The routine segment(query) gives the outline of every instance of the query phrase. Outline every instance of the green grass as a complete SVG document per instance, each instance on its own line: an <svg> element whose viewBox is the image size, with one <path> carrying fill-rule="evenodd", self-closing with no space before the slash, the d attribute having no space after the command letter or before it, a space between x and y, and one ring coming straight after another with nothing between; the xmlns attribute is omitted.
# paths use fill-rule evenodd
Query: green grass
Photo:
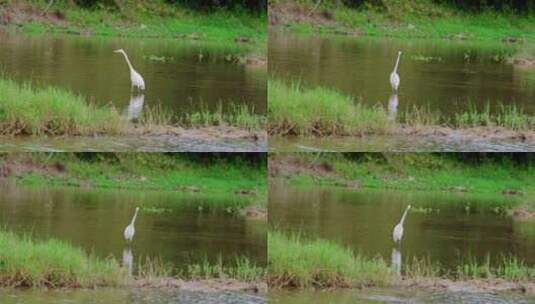
<svg viewBox="0 0 535 304"><path fill-rule="evenodd" d="M44 135L58 136L62 135L75 136L110 135L119 135L132 133L133 127L120 115L118 110L111 106L98 106L90 103L83 97L72 93L65 89L50 87L38 88L29 83L20 84L14 81L0 78L0 135L8 136L29 135L39 136ZM230 109L223 110L222 105L213 111L203 110L186 114L186 118L178 119L175 114L158 107L146 107L137 123L148 132L154 128L165 126L172 127L174 121L181 120L179 125L189 128L198 127L226 125L249 131L254 131L263 129L266 123L265 116L254 113L246 104L231 104Z"/></svg>
<svg viewBox="0 0 535 304"><path fill-rule="evenodd" d="M514 131L530 131L535 129L535 116L527 115L524 110L514 105L501 105L492 113L488 105L483 109L478 109L474 106L468 106L465 111L457 113L452 119L444 117L439 113L424 107L415 107L400 114L399 122L396 122L388 118L387 110L382 105L369 106L355 100L351 97L331 89L319 87L313 88L304 88L299 83L286 84L279 80L271 79L268 85L268 115L269 119L268 128L269 134L282 136L295 135L308 136L306 135L323 136L333 135L342 136L359 136L365 134L392 135L399 131L401 125L424 128L445 127L456 129L463 129L479 127L503 128Z"/></svg>
<svg viewBox="0 0 535 304"><path fill-rule="evenodd" d="M268 133L275 135L315 135L319 136L332 135L361 135L370 133L382 134L391 132L394 125L388 118L386 111L381 107L367 107L355 101L350 97L326 88L305 89L298 83L288 85L278 80L271 79L268 85Z"/></svg>
<svg viewBox="0 0 535 304"><path fill-rule="evenodd" d="M386 263L379 259L368 259L354 253L349 249L327 240L307 240L298 234L288 234L272 231L268 233L268 283L270 287L279 288L303 288L314 287L319 288L342 287L351 287L377 285L385 285L389 283L392 275Z"/></svg>
<svg viewBox="0 0 535 304"><path fill-rule="evenodd" d="M266 168L263 164L250 164L238 157L233 160L222 160L207 164L189 159L185 156L177 154L138 153L70 154L66 153L50 154L33 153L31 154L2 154L0 158L4 164L13 168L11 178L22 184L41 186L45 185L60 186L88 187L114 189L177 191L206 195L223 196L229 197L238 196L247 202L265 204L267 192ZM17 172L17 168L31 168L25 171ZM237 192L246 192L250 195L238 195Z"/></svg>
<svg viewBox="0 0 535 304"><path fill-rule="evenodd" d="M115 109L108 107L99 107L89 104L83 97L75 95L65 90L54 88L37 89L28 83L19 84L11 80L0 79L0 131L2 135L89 135L105 133L113 135L121 131L124 123Z"/></svg>
<svg viewBox="0 0 535 304"><path fill-rule="evenodd" d="M382 258L368 258L355 253L349 248L325 239L306 239L299 234L270 231L268 235L268 283L271 288L331 288L382 287L399 286L400 279ZM453 271L444 271L437 263L433 263L429 258L419 259L415 257L410 261L403 262L404 268L402 272L402 280L450 279L456 281L474 280L501 279L511 282L532 282L535 278L535 268L524 263L513 257L504 257L493 267L489 256L484 262L478 262L474 259L462 263Z"/></svg>
<svg viewBox="0 0 535 304"><path fill-rule="evenodd" d="M319 24L314 25L309 23L295 24L291 25L296 31L305 32L312 32L316 31L334 33L356 32L363 35L383 37L418 38L434 38L462 39L499 42L508 37L519 38L528 42L535 42L535 33L532 29L535 23L535 15L516 15L505 12L500 13L489 11L478 13L470 13L461 11L446 5L441 5L429 0L406 1L402 0L394 0L392 1L381 1L386 4L386 8L381 10L371 7L365 7L358 9L351 8L328 1L323 1L323 5L316 11L329 11L333 17L333 23ZM313 8L316 1L312 0L292 0L309 11ZM280 5L290 1L286 0L277 0L273 3Z"/></svg>
<svg viewBox="0 0 535 304"><path fill-rule="evenodd" d="M49 12L58 12L65 18L60 22L55 22L39 19L21 25L22 30L31 33L52 33L85 34L106 36L161 38L182 39L211 42L219 44L236 45L235 38L244 37L250 39L249 43L241 43L238 47L252 51L266 53L267 33L266 25L267 21L267 14L254 15L241 11L228 11L220 10L209 13L198 12L184 8L180 6L167 4L164 0L155 1L123 1L124 5L123 11L113 10L104 8L86 9L61 1L55 1ZM43 11L49 1L41 0L25 0L39 11ZM17 6L14 1L10 1L10 6Z"/></svg>
<svg viewBox="0 0 535 304"><path fill-rule="evenodd" d="M115 287L125 285L125 274L115 260L103 260L87 254L82 250L62 241L51 239L44 241L34 241L28 236L18 236L10 232L0 231L0 286L5 287L38 287L59 288L66 287L71 288L76 287L91 288L100 286Z"/></svg>
<svg viewBox="0 0 535 304"><path fill-rule="evenodd" d="M231 104L230 109L224 110L221 102L214 111L206 109L200 110L194 113L186 114L182 120L181 124L187 126L219 126L228 125L248 130L259 130L264 128L266 124L266 116L256 114L251 108L243 104Z"/></svg>
<svg viewBox="0 0 535 304"><path fill-rule="evenodd" d="M346 185L348 181L355 183L364 188L383 189L466 192L484 194L495 194L510 190L516 191L520 194L528 196L535 194L535 180L533 164L518 165L505 161L501 162L488 160L478 164L470 164L464 163L447 154L432 154L428 153L410 154L362 154L360 158L352 154L333 154L327 153L310 155L306 153L297 153L292 155L286 154L270 155L270 162L288 162L303 168L326 168L330 174L320 175L311 170L303 170L297 174L290 175L289 183L305 185L315 184L332 185Z"/></svg>
<svg viewBox="0 0 535 304"><path fill-rule="evenodd" d="M198 279L233 279L244 282L257 282L263 280L266 274L266 269L250 261L250 259L244 256L236 257L233 263L227 264L223 263L222 256L214 263L205 258L204 260L198 263L188 265L186 270L179 275L186 279L200 280Z"/></svg>

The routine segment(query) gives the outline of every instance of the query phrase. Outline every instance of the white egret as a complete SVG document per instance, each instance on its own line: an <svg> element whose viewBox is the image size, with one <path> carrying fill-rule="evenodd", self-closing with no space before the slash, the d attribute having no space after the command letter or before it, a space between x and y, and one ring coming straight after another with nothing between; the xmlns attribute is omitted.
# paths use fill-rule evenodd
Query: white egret
<svg viewBox="0 0 535 304"><path fill-rule="evenodd" d="M139 207L136 207L135 213L130 224L125 228L124 233L124 237L126 241L131 242L134 236L135 232L134 224L139 210Z"/></svg>
<svg viewBox="0 0 535 304"><path fill-rule="evenodd" d="M145 84L143 79L141 75L136 71L134 69L126 53L123 49L119 49L114 51L116 53L122 53L129 67L130 71L131 82L132 88L133 89L136 87L141 90L145 90Z"/></svg>
<svg viewBox="0 0 535 304"><path fill-rule="evenodd" d="M397 92L400 84L400 78L397 72L402 52L400 51L399 50L397 60L393 71L390 75L390 81L393 91Z"/></svg>
<svg viewBox="0 0 535 304"><path fill-rule="evenodd" d="M411 205L408 205L399 223L394 227L393 234L393 238L394 242L398 243L402 241L401 240L403 236L403 224L407 215L408 212L411 207Z"/></svg>

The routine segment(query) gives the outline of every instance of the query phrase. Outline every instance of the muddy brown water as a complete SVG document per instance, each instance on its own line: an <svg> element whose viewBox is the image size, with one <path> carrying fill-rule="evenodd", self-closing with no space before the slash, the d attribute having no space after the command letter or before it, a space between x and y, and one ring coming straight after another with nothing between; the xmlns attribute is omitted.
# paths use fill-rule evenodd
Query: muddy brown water
<svg viewBox="0 0 535 304"><path fill-rule="evenodd" d="M310 237L334 240L370 258L379 256L389 263L401 264L401 272L406 261L412 261L415 256L419 259L429 259L432 263L439 264L443 272L455 270L457 266L472 260L482 263L490 256L491 264L496 263L504 256L513 256L531 266L535 265L535 221L517 221L510 217L496 213L501 208L516 204L517 198L500 195L479 195L463 193L382 191L376 190L355 190L334 188L285 186L281 184L270 185L269 200L269 211L270 225L278 229L299 232ZM407 217L404 227L404 238L400 247L395 246L392 240L393 227L398 223L405 208L410 203L413 207Z"/></svg>
<svg viewBox="0 0 535 304"><path fill-rule="evenodd" d="M249 56L248 48L232 44L221 46L212 45L198 41L155 39L137 39L94 37L84 37L69 35L40 35L8 34L0 32L0 72L2 76L21 82L31 81L38 86L55 86L81 94L97 104L111 104L122 110L125 116L135 119L146 105L152 108L160 107L179 116L206 108L215 110L221 103L226 110L230 104L245 104L258 113L266 113L266 67L251 67L227 61L228 56ZM126 51L134 67L144 77L146 88L143 96L131 94L129 70L123 56L112 51L120 48Z"/></svg>
<svg viewBox="0 0 535 304"><path fill-rule="evenodd" d="M266 265L266 222L247 219L226 210L233 202L242 199L232 196L211 196L158 191L122 191L93 189L38 187L25 187L2 183L0 187L0 219L2 226L21 235L29 233L37 239L55 238L67 241L101 257L115 256L119 261L133 263L132 270L136 271L136 264L146 258L157 259L178 269L182 269L191 263L198 263L206 258L213 262L221 257L224 263L233 262L237 256L246 256L253 262L259 265ZM123 231L130 222L136 206L141 208L135 226L135 237L131 246L127 245L123 237Z"/></svg>
<svg viewBox="0 0 535 304"><path fill-rule="evenodd" d="M328 35L301 35L275 30L270 33L269 42L269 71L274 77L285 80L298 80L306 86L323 86L332 88L354 97L369 105L381 104L395 115L415 106L426 107L439 112L447 118L452 118L455 114L468 109L469 104L475 105L478 109L483 109L488 103L493 111L501 104L518 106L535 115L535 71L505 63L502 59L517 52L523 46L513 46L502 43L487 44L446 40L392 39L338 36ZM403 51L399 71L401 83L397 98L393 101L389 78L394 66L398 50Z"/></svg>

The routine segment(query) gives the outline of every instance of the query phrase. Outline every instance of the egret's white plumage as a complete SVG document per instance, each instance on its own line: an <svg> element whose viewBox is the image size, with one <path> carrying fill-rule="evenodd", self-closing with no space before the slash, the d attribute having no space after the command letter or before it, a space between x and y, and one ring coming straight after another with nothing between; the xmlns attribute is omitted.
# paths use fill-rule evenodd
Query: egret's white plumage
<svg viewBox="0 0 535 304"><path fill-rule="evenodd" d="M403 236L403 224L407 215L408 212L411 207L411 205L408 205L399 223L394 227L393 234L393 238L394 242L399 243L401 240Z"/></svg>
<svg viewBox="0 0 535 304"><path fill-rule="evenodd" d="M142 77L133 67L126 53L123 49L119 49L114 51L116 53L122 53L130 70L130 74L131 80L132 89L136 87L141 90L145 90L145 85L144 81Z"/></svg>
<svg viewBox="0 0 535 304"><path fill-rule="evenodd" d="M135 230L134 226L135 222L139 209L140 208L136 207L135 213L130 224L125 228L124 233L124 237L126 241L131 242L134 236L135 232Z"/></svg>
<svg viewBox="0 0 535 304"><path fill-rule="evenodd" d="M397 92L400 84L400 78L397 72L399 66L400 58L402 53L403 52L399 51L395 66L393 71L390 75L390 81L392 88L393 91Z"/></svg>

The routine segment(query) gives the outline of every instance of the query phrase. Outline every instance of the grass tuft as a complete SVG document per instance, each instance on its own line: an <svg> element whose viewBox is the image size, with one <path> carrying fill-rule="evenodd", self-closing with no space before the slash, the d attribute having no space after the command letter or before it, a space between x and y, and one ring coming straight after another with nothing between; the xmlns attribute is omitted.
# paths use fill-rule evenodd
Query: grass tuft
<svg viewBox="0 0 535 304"><path fill-rule="evenodd" d="M87 255L84 251L69 244L52 238L46 241L34 241L28 236L18 236L11 232L1 231L0 236L0 286L7 287L47 287L51 288L70 287L77 287L90 288L100 286L122 286L125 282L125 274L114 259L102 260L91 255Z"/></svg>
<svg viewBox="0 0 535 304"><path fill-rule="evenodd" d="M268 85L269 107L268 113L269 121L269 133L281 135L315 135L319 136L330 135L361 135L369 133L381 134L390 132L394 126L393 122L389 120L387 112L381 107L367 107L342 94L330 89L322 88L304 89L298 82L288 85L278 80L270 80Z"/></svg>
<svg viewBox="0 0 535 304"><path fill-rule="evenodd" d="M386 285L392 279L392 274L385 262L379 259L368 259L354 253L349 249L327 240L305 240L300 234L288 234L271 231L268 235L268 283L270 287L279 288L300 288L315 287L319 288L338 287L349 287L375 285Z"/></svg>
<svg viewBox="0 0 535 304"><path fill-rule="evenodd" d="M108 107L99 107L89 104L83 97L75 95L65 90L54 88L36 89L29 83L19 84L11 80L0 79L0 134L6 135L90 135L98 133L115 134L119 133L123 127L124 121L115 109Z"/></svg>

